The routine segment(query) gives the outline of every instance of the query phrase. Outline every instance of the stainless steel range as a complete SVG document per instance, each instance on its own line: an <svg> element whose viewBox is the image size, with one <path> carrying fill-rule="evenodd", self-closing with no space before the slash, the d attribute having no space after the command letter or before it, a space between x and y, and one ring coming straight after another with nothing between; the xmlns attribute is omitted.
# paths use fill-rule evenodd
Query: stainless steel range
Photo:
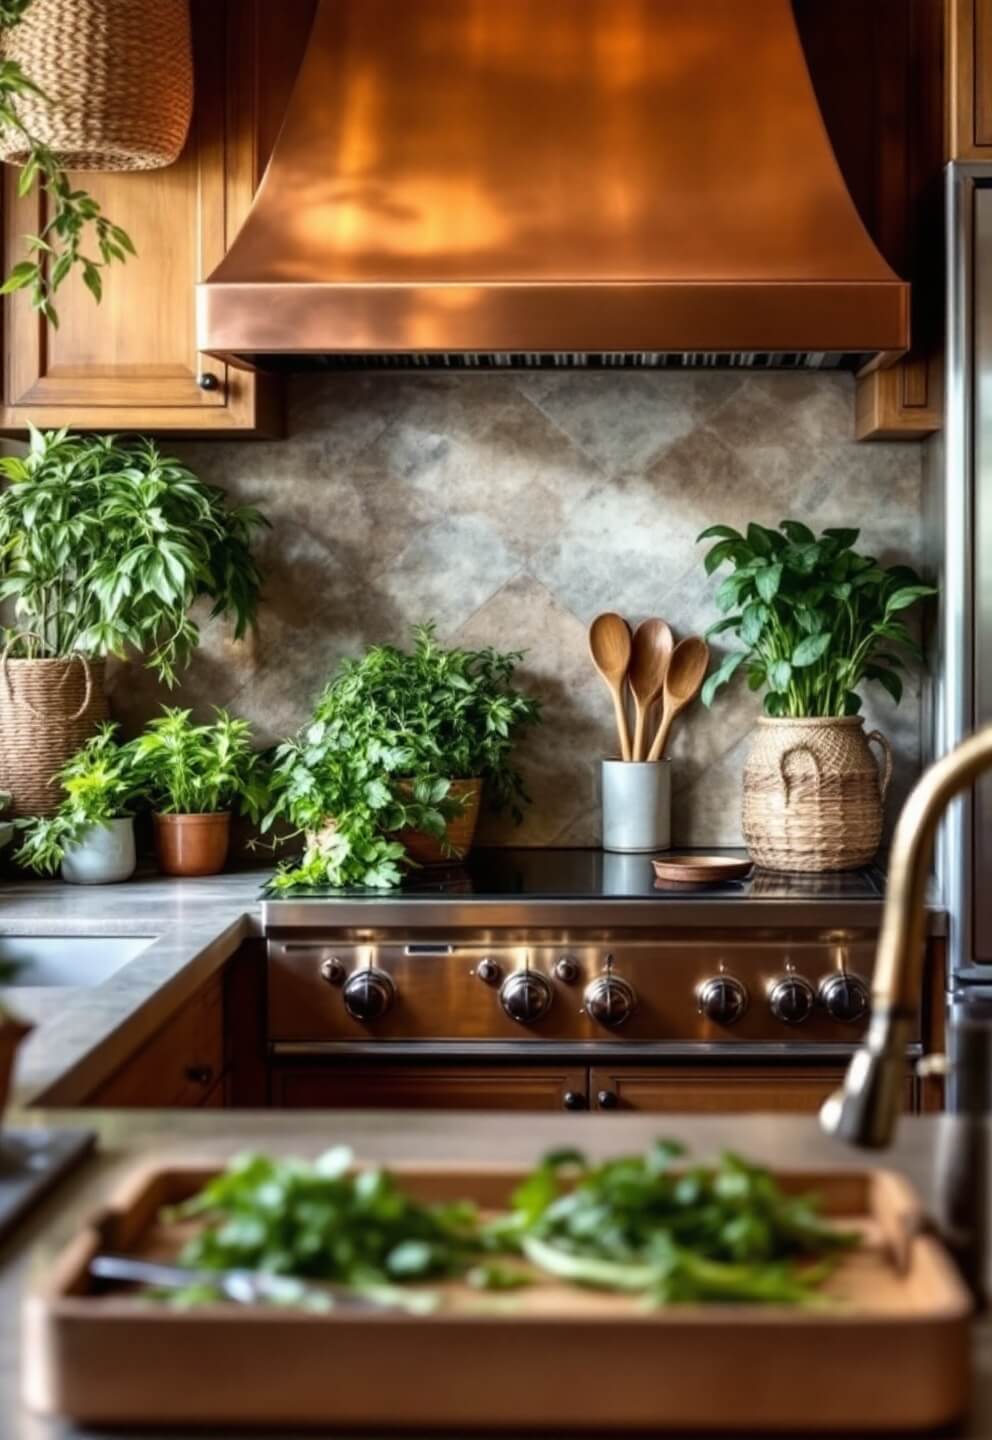
<svg viewBox="0 0 992 1440"><path fill-rule="evenodd" d="M268 947L268 1035L273 1056L326 1055L540 1056L653 1058L704 1054L734 1058L793 1055L843 1058L866 1028L873 957L882 896L882 876L874 870L825 877L761 876L700 891L658 886L647 858L580 850L477 851L462 868L420 872L394 893L330 892L267 899L263 915Z"/></svg>

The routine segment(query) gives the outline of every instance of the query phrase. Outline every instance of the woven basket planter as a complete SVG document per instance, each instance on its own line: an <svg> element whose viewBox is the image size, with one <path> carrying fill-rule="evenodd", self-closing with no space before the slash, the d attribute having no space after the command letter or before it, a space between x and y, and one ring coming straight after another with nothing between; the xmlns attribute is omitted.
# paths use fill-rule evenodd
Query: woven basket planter
<svg viewBox="0 0 992 1440"><path fill-rule="evenodd" d="M447 822L445 844L434 836L407 828L396 833L396 839L403 844L409 856L419 865L451 865L464 858L472 847L480 812L483 784L482 779L456 779L451 781L449 798L462 801L463 809ZM398 789L412 792L411 782L401 781Z"/></svg>
<svg viewBox="0 0 992 1440"><path fill-rule="evenodd" d="M861 717L788 720L761 718L744 772L743 829L747 847L756 865L775 871L820 872L854 869L872 861L881 841L884 801L892 771L891 747L877 730L865 735ZM881 764L877 763L870 747L874 742L881 751Z"/></svg>
<svg viewBox="0 0 992 1440"><path fill-rule="evenodd" d="M175 162L184 144L192 114L193 85L189 0L33 0L22 22L4 34L3 57L17 61L50 100L18 98L18 109L28 129L54 151L62 165L71 170L122 171L155 169ZM23 138L7 127L0 138L0 159L22 165L28 157Z"/></svg>
<svg viewBox="0 0 992 1440"><path fill-rule="evenodd" d="M109 715L105 689L105 662L78 655L57 659L10 659L6 651L0 658L0 788L11 793L13 817L53 815L63 797L55 775Z"/></svg>

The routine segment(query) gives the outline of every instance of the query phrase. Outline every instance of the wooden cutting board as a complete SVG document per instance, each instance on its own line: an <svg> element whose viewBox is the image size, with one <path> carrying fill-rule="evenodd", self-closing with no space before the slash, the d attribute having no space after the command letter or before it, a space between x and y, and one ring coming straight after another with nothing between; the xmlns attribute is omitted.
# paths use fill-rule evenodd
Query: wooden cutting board
<svg viewBox="0 0 992 1440"><path fill-rule="evenodd" d="M427 1316L362 1311L322 1314L220 1305L178 1312L128 1293L94 1294L87 1264L100 1249L164 1258L174 1255L179 1237L158 1223L158 1211L196 1192L215 1170L171 1168L140 1171L112 1206L73 1241L26 1306L25 1393L30 1408L87 1425L226 1426L476 1430L603 1430L802 1432L931 1429L960 1417L969 1396L969 1297L944 1249L922 1226L920 1206L906 1182L890 1171L796 1172L776 1176L785 1190L818 1192L826 1215L863 1230L865 1246L845 1257L825 1288L836 1304L816 1309L719 1305L644 1310L636 1300L547 1282L509 1295L482 1295L461 1284L444 1285L440 1310ZM522 1172L505 1168L396 1166L393 1171L410 1191L425 1200L473 1199L483 1210L503 1207Z"/></svg>

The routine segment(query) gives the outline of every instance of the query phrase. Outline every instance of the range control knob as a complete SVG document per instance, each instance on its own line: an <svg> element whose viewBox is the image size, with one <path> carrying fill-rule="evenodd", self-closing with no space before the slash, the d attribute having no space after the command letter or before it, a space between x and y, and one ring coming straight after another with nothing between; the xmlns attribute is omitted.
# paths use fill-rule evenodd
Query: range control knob
<svg viewBox="0 0 992 1440"><path fill-rule="evenodd" d="M557 960L554 969L555 976L563 983L571 985L576 983L581 973L579 964L573 956L565 954Z"/></svg>
<svg viewBox="0 0 992 1440"><path fill-rule="evenodd" d="M330 956L322 961L320 967L320 973L323 980L330 985L337 987L343 986L346 973L345 966L337 956Z"/></svg>
<svg viewBox="0 0 992 1440"><path fill-rule="evenodd" d="M628 981L609 971L595 978L584 991L584 1009L597 1023L611 1029L619 1028L627 1021L637 1006L636 993Z"/></svg>
<svg viewBox="0 0 992 1440"><path fill-rule="evenodd" d="M380 1019L390 1010L395 998L395 988L388 974L372 966L351 974L343 988L343 998L346 1009L353 1018L363 1023L369 1023Z"/></svg>
<svg viewBox="0 0 992 1440"><path fill-rule="evenodd" d="M819 997L831 1018L839 1023L856 1024L867 1017L870 1006L869 988L860 977L846 972L839 972L822 979L819 988Z"/></svg>
<svg viewBox="0 0 992 1440"><path fill-rule="evenodd" d="M513 973L503 984L500 991L500 999L504 1010L511 1019L522 1025L531 1025L542 1019L551 1007L553 996L552 988L545 976L530 970L521 970Z"/></svg>
<svg viewBox="0 0 992 1440"><path fill-rule="evenodd" d="M743 1017L748 1007L748 993L744 984L731 975L722 974L706 980L698 987L697 998L699 1011L709 1020L721 1026L731 1026Z"/></svg>
<svg viewBox="0 0 992 1440"><path fill-rule="evenodd" d="M501 976L501 968L495 960L487 956L480 960L475 972L478 978L488 985L493 986L499 983Z"/></svg>
<svg viewBox="0 0 992 1440"><path fill-rule="evenodd" d="M775 981L769 991L769 1007L774 1018L786 1024L797 1025L807 1020L812 1012L815 1004L815 994L809 982L801 976L794 974L789 974Z"/></svg>

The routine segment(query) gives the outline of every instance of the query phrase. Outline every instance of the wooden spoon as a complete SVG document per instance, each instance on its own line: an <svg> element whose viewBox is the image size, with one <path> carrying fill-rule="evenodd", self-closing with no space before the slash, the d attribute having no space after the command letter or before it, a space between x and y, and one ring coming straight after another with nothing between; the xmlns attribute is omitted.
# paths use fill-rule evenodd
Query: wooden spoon
<svg viewBox="0 0 992 1440"><path fill-rule="evenodd" d="M698 694L708 669L710 652L707 643L699 637L691 636L680 641L673 650L664 685L662 720L647 757L648 761L656 761L662 757L674 719Z"/></svg>
<svg viewBox="0 0 992 1440"><path fill-rule="evenodd" d="M644 761L645 730L651 708L661 696L674 644L672 632L668 624L662 619L652 618L640 621L633 634L628 680L634 700L635 712L635 729L632 747L633 761Z"/></svg>
<svg viewBox="0 0 992 1440"><path fill-rule="evenodd" d="M612 695L622 758L626 761L631 760L631 749L623 696L631 655L631 634L628 622L616 613L607 612L595 618L589 629L589 649L594 663Z"/></svg>

